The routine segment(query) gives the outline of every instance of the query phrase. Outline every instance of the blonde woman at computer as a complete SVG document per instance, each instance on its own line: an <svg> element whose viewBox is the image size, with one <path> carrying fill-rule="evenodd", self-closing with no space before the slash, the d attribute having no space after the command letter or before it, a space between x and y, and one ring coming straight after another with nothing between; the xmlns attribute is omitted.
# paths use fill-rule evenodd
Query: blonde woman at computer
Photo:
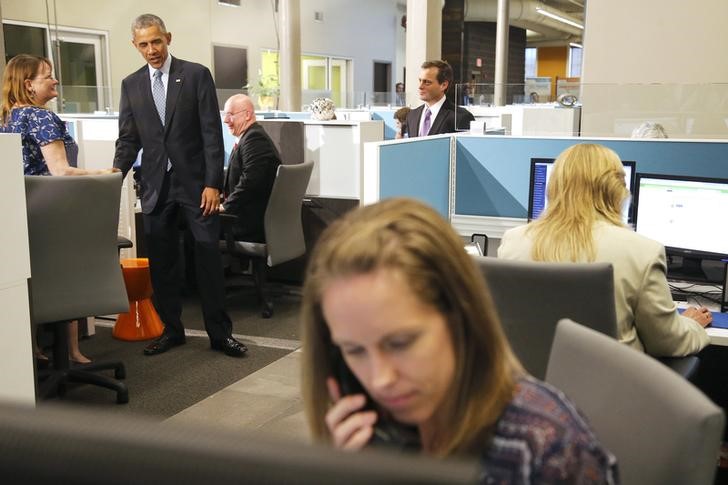
<svg viewBox="0 0 728 485"><path fill-rule="evenodd" d="M680 316L670 294L666 276L667 267L664 247L659 243L636 233L623 225L622 208L629 197L623 166L617 154L604 146L596 144L579 144L566 149L557 159L547 186L548 206L538 219L530 224L512 229L505 233L498 251L498 258L552 262L608 262L614 266L615 293L618 333L621 342L654 356L683 356L696 353L709 344L709 338L703 327L712 322L712 315L707 309L690 307Z"/></svg>

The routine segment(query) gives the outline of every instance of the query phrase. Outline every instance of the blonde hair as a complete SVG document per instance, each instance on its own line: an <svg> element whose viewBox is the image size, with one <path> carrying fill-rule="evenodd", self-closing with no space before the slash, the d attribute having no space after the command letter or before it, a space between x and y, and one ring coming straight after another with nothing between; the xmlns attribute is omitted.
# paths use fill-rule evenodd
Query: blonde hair
<svg viewBox="0 0 728 485"><path fill-rule="evenodd" d="M547 187L548 205L542 215L528 227L528 231L533 238L532 258L537 261L588 261L594 261L596 255L592 232L594 223L601 219L611 224L622 226L621 209L629 194L624 178L624 168L618 155L609 148L596 144L579 144L568 148L559 155L555 163Z"/></svg>
<svg viewBox="0 0 728 485"><path fill-rule="evenodd" d="M453 344L456 361L455 373L444 401L437 410L437 422L435 454L443 456L455 453L474 453L482 449L498 418L512 397L516 380L523 372L503 333L489 292L471 257L466 254L461 240L445 220L430 207L411 199L395 198L355 210L333 224L325 231L314 250L308 268L303 293L301 316L303 327L303 398L307 417L314 439L328 442L332 438L324 421L330 402L325 379L332 374L330 358L334 347L322 309L322 294L334 280L385 269L398 271L422 302L438 310L445 318Z"/></svg>
<svg viewBox="0 0 728 485"><path fill-rule="evenodd" d="M2 104L2 108L0 113L3 125L7 125L12 109L18 105L23 105L42 106L35 101L35 95L25 88L25 81L34 79L38 74L42 65L46 65L52 69L52 65L49 59L37 56L25 54L19 54L12 58L6 65L3 77Z"/></svg>

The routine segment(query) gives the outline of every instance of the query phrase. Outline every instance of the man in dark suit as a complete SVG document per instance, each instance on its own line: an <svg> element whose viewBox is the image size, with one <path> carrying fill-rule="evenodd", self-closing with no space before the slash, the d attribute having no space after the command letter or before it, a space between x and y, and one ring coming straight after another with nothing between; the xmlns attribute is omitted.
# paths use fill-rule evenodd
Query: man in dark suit
<svg viewBox="0 0 728 485"><path fill-rule="evenodd" d="M186 342L181 318L182 306L181 283L179 272L179 241L178 216L182 215L194 239L195 267L205 326L212 348L233 356L242 356L248 349L232 337L232 323L225 310L223 270L218 243L220 226L218 211L223 175L224 153L219 111L213 79L208 69L201 65L174 58L168 52L171 36L161 19L153 14L138 16L132 25L133 44L148 64L123 80L120 105L119 128L114 164L126 174L142 147L141 182L143 189L142 204L145 237L148 249L155 306L165 326L164 334L144 349L145 355L156 355Z"/></svg>
<svg viewBox="0 0 728 485"><path fill-rule="evenodd" d="M228 168L224 183L224 202L221 208L222 212L236 215L238 218L233 228L234 237L239 240L265 242L263 221L264 215L276 176L277 168L281 163L280 156L272 141L261 125L257 123L253 103L247 95L237 94L227 100L224 107L224 122L238 141L230 156Z"/></svg>
<svg viewBox="0 0 728 485"><path fill-rule="evenodd" d="M424 62L421 66L418 93L419 97L425 104L411 111L407 116L406 124L409 137L423 136L455 132L456 130L469 130L470 122L474 120L473 114L463 108L458 107L446 98L445 94L453 82L454 77L452 68L446 61L438 60Z"/></svg>

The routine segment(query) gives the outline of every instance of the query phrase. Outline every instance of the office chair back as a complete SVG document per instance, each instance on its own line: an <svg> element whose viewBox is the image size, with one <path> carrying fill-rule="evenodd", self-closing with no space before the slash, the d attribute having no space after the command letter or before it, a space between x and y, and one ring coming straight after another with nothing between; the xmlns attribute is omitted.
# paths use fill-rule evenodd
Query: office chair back
<svg viewBox="0 0 728 485"><path fill-rule="evenodd" d="M69 320L82 317L128 311L128 302L118 256L117 234L122 178L120 173L105 175L57 177L25 176L31 268L30 290L31 298L31 318L35 324Z"/></svg>
<svg viewBox="0 0 728 485"><path fill-rule="evenodd" d="M601 442L617 456L622 483L646 485L712 484L725 420L723 412L695 387L677 374L650 357L588 328L568 320L562 320L558 324L548 365L546 380L566 393L586 416Z"/></svg>
<svg viewBox="0 0 728 485"><path fill-rule="evenodd" d="M293 164L300 164L305 158L305 124L300 121L281 121L281 116L276 116L275 118L259 120L258 122L263 128L271 139L273 143L280 155L282 164L286 165Z"/></svg>
<svg viewBox="0 0 728 485"><path fill-rule="evenodd" d="M563 318L570 318L616 339L617 333L613 273L612 265L607 263L542 263L505 260L492 257L475 257L493 297L494 304L512 348L527 370L536 378L544 378L557 322Z"/></svg>
<svg viewBox="0 0 728 485"><path fill-rule="evenodd" d="M0 404L0 475L4 483L30 485L55 483L121 485L144 483L159 485L195 484L236 485L243 483L333 485L337 484L364 485L375 483L418 485L450 485L478 483L479 465L474 458L458 460L434 460L424 455L396 453L384 450L363 450L357 453L345 453L326 446L291 442L266 436L251 429L235 431L186 423L170 425L137 415L102 412L87 408L40 407L36 409L13 408Z"/></svg>
<svg viewBox="0 0 728 485"><path fill-rule="evenodd" d="M304 254L306 250L303 231L301 214L302 202L313 168L313 161L294 165L279 165L277 175L271 193L264 217L264 226L267 250L267 266L273 266L293 259Z"/></svg>

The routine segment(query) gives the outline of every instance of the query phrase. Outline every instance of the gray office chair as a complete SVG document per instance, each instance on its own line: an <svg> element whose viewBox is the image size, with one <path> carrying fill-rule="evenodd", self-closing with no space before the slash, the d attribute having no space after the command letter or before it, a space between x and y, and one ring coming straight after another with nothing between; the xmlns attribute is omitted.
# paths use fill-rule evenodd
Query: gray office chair
<svg viewBox="0 0 728 485"><path fill-rule="evenodd" d="M540 263L505 260L492 257L475 257L483 275L490 288L494 303L511 346L529 373L540 379L544 378L557 321L563 318L570 318L614 338L617 336L612 265L607 263Z"/></svg>
<svg viewBox="0 0 728 485"><path fill-rule="evenodd" d="M273 307L266 290L266 274L267 268L289 261L304 254L306 250L301 217L302 200L309 182L313 167L313 161L300 164L279 166L264 217L265 243L235 241L230 225L235 220L235 215L221 214L225 228L225 241L220 243L222 251L244 260L251 257L253 264L253 274L262 308L261 314L263 318L270 318L273 314Z"/></svg>
<svg viewBox="0 0 728 485"><path fill-rule="evenodd" d="M298 164L305 159L305 124L300 121L281 121L281 116L276 116L277 120L274 118L270 119L266 118L258 122L266 132L273 142L280 155L282 163L286 165L293 164Z"/></svg>
<svg viewBox="0 0 728 485"><path fill-rule="evenodd" d="M712 484L725 420L724 413L694 386L650 357L616 341L569 320L563 320L558 323L545 379L566 393L585 415L602 443L617 456L622 484L658 485Z"/></svg>
<svg viewBox="0 0 728 485"><path fill-rule="evenodd" d="M111 389L117 392L117 403L128 403L128 392L125 384L117 380L125 377L125 368L122 362L98 362L70 367L68 355L68 323L73 320L96 315L105 315L128 311L128 301L118 257L117 230L122 179L120 173L108 175L56 177L26 176L25 180L31 272L30 287L30 312L33 325L52 325L54 334L53 355L53 369L39 373L38 397L45 398L55 394L64 395L66 382L83 382ZM94 373L101 370L114 370L115 379Z"/></svg>

